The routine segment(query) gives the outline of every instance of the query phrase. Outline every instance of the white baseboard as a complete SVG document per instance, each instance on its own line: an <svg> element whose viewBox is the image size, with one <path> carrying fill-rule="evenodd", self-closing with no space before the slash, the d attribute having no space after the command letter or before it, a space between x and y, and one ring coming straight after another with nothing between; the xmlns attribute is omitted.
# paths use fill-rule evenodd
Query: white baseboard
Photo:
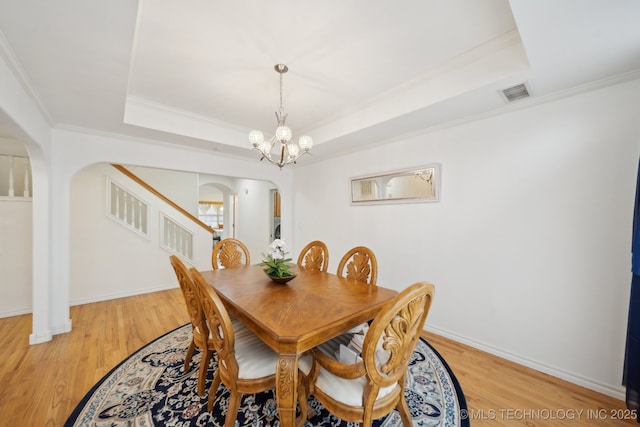
<svg viewBox="0 0 640 427"><path fill-rule="evenodd" d="M48 341L52 341L53 335L51 331L44 331L46 332L41 332L37 334L34 333L30 334L29 339L29 344L31 345L43 343Z"/></svg>
<svg viewBox="0 0 640 427"><path fill-rule="evenodd" d="M153 288L141 290L135 290L130 292L104 295L92 298L74 300L70 302L70 306L96 302L125 297L133 296L176 288L176 284L174 283ZM42 331L37 333L31 333L29 336L29 344L32 345L46 342L52 340L54 335L70 332L72 329L72 319L68 319L61 328L57 328L53 330ZM0 313L0 318L33 313L31 309L24 309L20 310L14 310L10 312L4 312Z"/></svg>
<svg viewBox="0 0 640 427"><path fill-rule="evenodd" d="M55 335L70 332L72 329L72 321L71 319L67 319L67 320L62 327L53 329L52 331L53 335Z"/></svg>
<svg viewBox="0 0 640 427"><path fill-rule="evenodd" d="M154 288L133 290L129 292L125 292L112 294L108 294L89 298L70 300L70 306L73 306L103 301L155 292L177 288L177 284L173 283L172 284L162 285ZM4 312L0 312L0 318L11 317L21 315L30 314L33 312L32 308L24 308ZM53 334L68 332L71 330L71 319L62 329L54 331Z"/></svg>
<svg viewBox="0 0 640 427"><path fill-rule="evenodd" d="M68 319L61 328L57 328L52 330L48 330L43 332L35 333L30 334L29 339L29 344L31 345L43 343L49 341L53 340L53 335L70 332L72 328L72 319Z"/></svg>
<svg viewBox="0 0 640 427"><path fill-rule="evenodd" d="M121 298L150 293L172 289L175 289L177 286L176 282L171 284L163 285L153 288L140 289L132 290L128 292L124 292L109 294L102 295L89 298L77 299L70 301L70 306L73 306L96 302L105 301L113 299Z"/></svg>
<svg viewBox="0 0 640 427"><path fill-rule="evenodd" d="M430 326L426 326L425 330L452 340L459 342L502 358L536 370L589 389L623 401L625 400L625 389L621 386L616 386L607 384L567 372L545 364L501 349L460 335L437 327Z"/></svg>
<svg viewBox="0 0 640 427"><path fill-rule="evenodd" d="M29 308L24 308L22 309L12 310L10 311L0 312L0 318L12 317L15 316L27 314L31 314L33 309Z"/></svg>

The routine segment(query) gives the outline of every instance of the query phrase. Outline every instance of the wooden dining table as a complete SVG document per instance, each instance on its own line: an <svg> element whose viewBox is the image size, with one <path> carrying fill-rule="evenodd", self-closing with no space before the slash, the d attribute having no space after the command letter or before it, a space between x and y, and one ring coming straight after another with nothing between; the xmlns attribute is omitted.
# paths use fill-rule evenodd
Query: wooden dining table
<svg viewBox="0 0 640 427"><path fill-rule="evenodd" d="M244 323L278 354L276 370L276 396L281 425L285 427L296 426L296 414L298 371L298 359L301 354L373 318L385 304L397 294L395 290L356 281L328 273L296 267L291 270L298 276L285 284L277 284L267 277L261 266L254 265L239 268L202 271L202 275L218 294L229 312Z"/></svg>

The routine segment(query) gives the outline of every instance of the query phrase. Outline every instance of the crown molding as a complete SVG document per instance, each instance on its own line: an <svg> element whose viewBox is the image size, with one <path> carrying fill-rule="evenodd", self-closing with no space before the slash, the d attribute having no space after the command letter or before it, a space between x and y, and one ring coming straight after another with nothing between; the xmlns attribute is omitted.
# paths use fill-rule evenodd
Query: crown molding
<svg viewBox="0 0 640 427"><path fill-rule="evenodd" d="M8 41L0 29L0 57L2 57L9 68L26 93L36 105L38 109L48 124L52 127L55 125L55 122L50 114L38 92L31 82L22 64L8 42Z"/></svg>
<svg viewBox="0 0 640 427"><path fill-rule="evenodd" d="M175 116L182 117L190 121L194 121L225 128L232 131L237 131L249 134L250 129L246 127L215 119L204 115L181 109L165 104L155 102L144 98L128 95L126 102L127 105L131 104L142 107L150 111L154 111Z"/></svg>
<svg viewBox="0 0 640 427"><path fill-rule="evenodd" d="M640 69L628 72L583 84L564 90L541 96L534 96L511 103L482 113L471 115L400 134L392 138L367 144L335 151L328 155L317 158L306 159L305 164L311 164L334 158L352 154L359 151L402 141L411 138L427 135L438 131L463 125L513 112L520 110L537 106L597 90L640 79Z"/></svg>
<svg viewBox="0 0 640 427"><path fill-rule="evenodd" d="M484 119L527 108L533 107L566 98L620 84L635 80L640 79L640 69L590 82L567 89L540 96L533 96L507 104L501 107L482 113L454 120L444 123L432 126L416 133L423 134L446 128L454 127L459 125Z"/></svg>
<svg viewBox="0 0 640 427"><path fill-rule="evenodd" d="M133 96L128 96L125 105L124 123L177 135L213 142L222 142L226 145L239 148L248 148L248 137L249 129L245 127L218 120L199 114Z"/></svg>
<svg viewBox="0 0 640 427"><path fill-rule="evenodd" d="M76 133L90 136L98 138L113 139L119 140L125 142L144 144L154 147L162 146L168 148L177 148L183 150L219 155L219 156L246 160L248 157L247 153L251 153L250 149L239 149L229 145L205 140L201 140L189 138L190 143L180 142L174 142L157 137L151 136L136 136L110 131L101 130L65 124L58 124L54 129L59 131Z"/></svg>
<svg viewBox="0 0 640 427"><path fill-rule="evenodd" d="M434 83L445 79L454 72L471 67L493 55L498 55L512 49L518 49L522 44L519 32L515 29L496 37L458 55L410 80L404 82L394 87L379 93L374 97L364 101L331 117L326 118L310 127L300 130L304 133L312 133L325 126L329 126L339 121L348 119L364 110L374 109L380 105L411 97L414 92L425 92L425 87L432 87Z"/></svg>

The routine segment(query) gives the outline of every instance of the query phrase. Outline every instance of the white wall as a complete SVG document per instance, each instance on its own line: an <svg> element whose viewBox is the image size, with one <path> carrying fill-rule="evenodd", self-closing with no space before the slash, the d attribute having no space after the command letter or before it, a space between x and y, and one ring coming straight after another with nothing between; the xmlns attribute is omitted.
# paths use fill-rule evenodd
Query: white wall
<svg viewBox="0 0 640 427"><path fill-rule="evenodd" d="M73 262L70 258L71 212L71 182L74 175L89 165L103 163L117 163L165 169L181 170L206 174L213 169L220 173L230 176L257 179L267 179L278 184L284 193L291 196L291 171L281 171L276 168L253 161L240 159L208 151L168 145L112 135L97 134L87 131L55 129L53 135L55 149L52 154L51 171L51 199L55 200L51 212L51 273L49 286L34 288L34 296L43 294L49 298L40 298L50 311L47 319L51 325L49 329L53 334L65 332L71 329L71 320L69 316L69 294L70 272ZM45 332L33 331L31 343L46 341ZM292 201L282 207L283 211L287 212L287 218L292 218ZM40 303L34 305L34 317L42 308ZM282 228L291 229L291 222L285 222ZM153 148L153 156L149 156L149 147Z"/></svg>
<svg viewBox="0 0 640 427"><path fill-rule="evenodd" d="M133 173L181 207L196 217L198 216L198 202L199 198L198 183L198 174L166 169L160 169L141 167L130 165L126 167Z"/></svg>
<svg viewBox="0 0 640 427"><path fill-rule="evenodd" d="M90 166L80 171L73 177L71 190L70 301L72 305L172 288L177 286L177 280L168 260L170 253L159 245L159 209L196 235L193 263L184 262L201 270L211 269L211 258L212 242L211 235L185 218L181 214L123 175L109 164L100 164ZM222 177L217 180L232 184L237 191L242 192L237 207L239 212L238 225L244 232L238 236L249 247L253 262L259 262L261 253L269 243L268 211L269 205L269 190L274 185L265 181L227 178ZM149 238L144 237L127 229L105 215L106 209L106 180L107 176L150 204ZM187 185L192 174L185 172L134 168L137 176L151 176L155 181L157 190L164 194L162 172L168 172L172 187L176 181L184 183L186 195L198 188L197 181ZM144 169L143 175L136 173ZM197 200L197 192L193 197Z"/></svg>
<svg viewBox="0 0 640 427"><path fill-rule="evenodd" d="M7 317L31 312L32 302L32 241L31 237L32 217L32 206L31 199L9 198L0 197L0 258L1 262L0 287L0 317Z"/></svg>
<svg viewBox="0 0 640 427"><path fill-rule="evenodd" d="M171 207L157 198L108 164L101 164L88 167L78 172L73 178L71 191L70 286L69 298L72 305L177 287L177 280L169 262L170 252L160 247L160 211L194 234L194 251L193 262L183 259L186 264L202 270L210 269L210 258L212 242L210 233L202 229ZM148 238L136 233L124 227L106 215L107 186L106 181L107 176L148 203L150 207Z"/></svg>
<svg viewBox="0 0 640 427"><path fill-rule="evenodd" d="M69 301L73 305L176 287L175 275L168 262L170 253L161 248L158 241L159 219L158 210L160 209L189 229L200 235L200 229L182 218L181 214L162 202L108 164L104 163L90 166L80 171L73 177L71 191ZM31 229L31 199L2 198L0 202L0 234L2 241L0 258L3 274L0 283L0 317L29 313L32 309L31 254L32 250ZM216 176L215 182L222 182L243 192L240 205L239 223L245 234L243 239L250 249L255 262L259 262L260 254L268 243L269 227L268 223L269 191L274 185L268 182ZM150 234L149 240L128 230L106 216L106 179L107 175L151 203ZM211 237L205 232L205 236L197 240L193 263L185 262L202 270L210 269ZM177 181L184 182L183 175L189 177L194 175L186 172L170 171L171 185ZM156 189L164 193L163 178L156 175ZM186 188L198 188L195 181ZM137 172L151 168L135 168Z"/></svg>
<svg viewBox="0 0 640 427"><path fill-rule="evenodd" d="M330 270L335 269L342 254L352 246L367 245L376 252L379 265L378 285L400 289L422 279L436 284L436 298L426 325L434 331L622 399L621 379L630 283L630 243L633 203L640 145L640 124L637 100L640 95L640 81L635 81L517 110L505 114L411 137L347 156L296 168L294 174L296 251L312 239L322 239L330 249ZM441 203L351 206L349 202L349 177L417 166L432 163L442 163Z"/></svg>
<svg viewBox="0 0 640 427"><path fill-rule="evenodd" d="M271 194L270 190L276 187L271 182L264 181L237 179L234 184L235 192L238 196L236 209L237 209L236 237L245 243L250 250L252 263L257 263L261 262L261 254L266 251L267 247L270 243L270 226L269 221L270 217L269 212Z"/></svg>

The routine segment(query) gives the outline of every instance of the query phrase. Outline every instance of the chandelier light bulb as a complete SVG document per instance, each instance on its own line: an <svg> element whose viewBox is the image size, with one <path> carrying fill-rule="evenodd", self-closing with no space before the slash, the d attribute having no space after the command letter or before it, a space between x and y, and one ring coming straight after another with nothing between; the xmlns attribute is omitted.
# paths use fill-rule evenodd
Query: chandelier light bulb
<svg viewBox="0 0 640 427"><path fill-rule="evenodd" d="M278 126L276 130L276 139L280 141L285 143L290 141L291 140L292 134L291 130L287 126L281 125L283 126Z"/></svg>
<svg viewBox="0 0 640 427"><path fill-rule="evenodd" d="M272 144L268 141L262 141L258 146L257 148L264 154L266 155L266 154L270 153L270 152L272 148Z"/></svg>
<svg viewBox="0 0 640 427"><path fill-rule="evenodd" d="M307 152L311 149L313 145L313 141L312 138L306 135L304 135L299 138L298 146L304 151Z"/></svg>
<svg viewBox="0 0 640 427"><path fill-rule="evenodd" d="M287 149L289 156L290 159L294 159L298 157L300 149L295 143L292 142L287 145Z"/></svg>
<svg viewBox="0 0 640 427"><path fill-rule="evenodd" d="M249 135L249 141L255 149L256 148L260 146L261 146L264 141L264 136L262 132L258 130L252 130Z"/></svg>

